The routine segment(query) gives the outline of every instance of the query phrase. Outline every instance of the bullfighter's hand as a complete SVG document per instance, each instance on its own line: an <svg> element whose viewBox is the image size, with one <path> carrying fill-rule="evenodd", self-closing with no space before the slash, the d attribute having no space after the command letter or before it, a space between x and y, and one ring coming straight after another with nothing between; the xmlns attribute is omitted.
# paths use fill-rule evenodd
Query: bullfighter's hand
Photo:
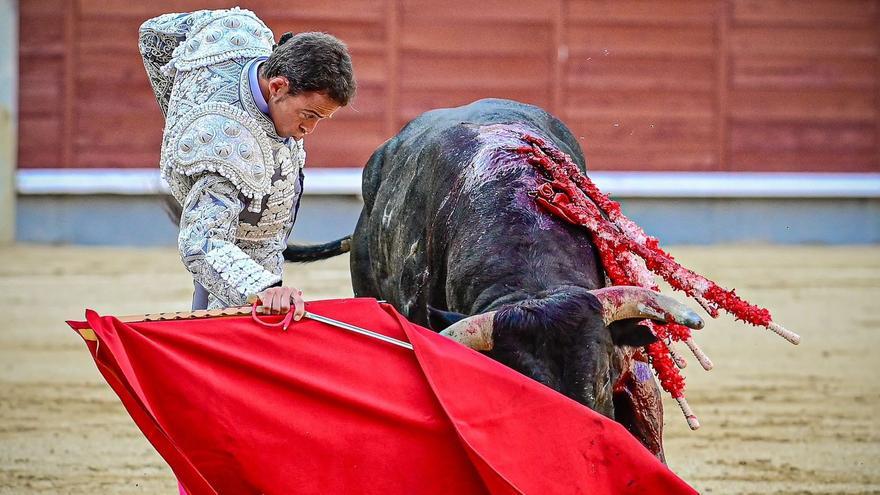
<svg viewBox="0 0 880 495"><path fill-rule="evenodd" d="M293 319L298 322L303 316L305 311L302 291L293 287L282 286L280 287L272 287L264 290L257 295L262 305L257 308L263 313L274 314L284 314L288 312L293 304L294 312Z"/></svg>

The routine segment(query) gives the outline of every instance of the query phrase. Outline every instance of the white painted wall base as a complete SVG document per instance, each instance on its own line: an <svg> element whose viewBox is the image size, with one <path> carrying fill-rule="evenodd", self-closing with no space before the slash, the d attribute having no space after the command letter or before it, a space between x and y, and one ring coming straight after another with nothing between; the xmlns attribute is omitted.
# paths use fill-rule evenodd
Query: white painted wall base
<svg viewBox="0 0 880 495"><path fill-rule="evenodd" d="M880 243L880 174L641 173L596 172L590 175L599 187L622 203L625 213L667 244L706 244L726 242L809 243L851 244ZM156 169L122 170L117 169L57 170L23 170L18 172L19 205L17 239L28 242L128 245L174 245L177 231L163 210L160 194L168 192ZM337 238L352 232L361 209L361 168L341 169L307 169L304 197L292 238L298 241L315 242Z"/></svg>
<svg viewBox="0 0 880 495"><path fill-rule="evenodd" d="M590 177L605 193L620 197L639 198L880 198L880 173L722 173L660 172L591 172ZM17 172L17 193L25 195L79 195L102 194L147 195L167 192L167 187L160 179L158 169L25 169ZM305 195L359 195L361 190L361 168L306 168Z"/></svg>
<svg viewBox="0 0 880 495"><path fill-rule="evenodd" d="M880 244L880 198L618 198L626 214L666 245L675 244L758 243L789 244L819 243L824 244ZM102 195L23 195L19 197L17 237L20 242L142 246L161 245L176 246L177 230L164 211L161 197L157 195ZM292 237L296 242L322 242L352 233L362 207L361 198L351 195L307 195L303 199Z"/></svg>

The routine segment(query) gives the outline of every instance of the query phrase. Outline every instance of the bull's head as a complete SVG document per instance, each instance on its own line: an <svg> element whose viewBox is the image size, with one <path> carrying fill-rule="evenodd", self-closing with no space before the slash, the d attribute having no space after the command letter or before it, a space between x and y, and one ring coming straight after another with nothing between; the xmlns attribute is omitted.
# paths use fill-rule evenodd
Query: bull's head
<svg viewBox="0 0 880 495"><path fill-rule="evenodd" d="M616 346L644 346L657 340L649 328L638 323L646 319L664 322L668 319L691 328L701 328L703 323L698 315L674 299L643 288L618 286L590 291L582 288L569 286L545 294L540 297L501 307L497 310L466 317L462 315L429 308L429 319L435 330L445 327L441 334L479 351L552 388L604 415L615 418L613 388L621 371L614 363ZM641 438L647 444L657 441L658 448L660 439Z"/></svg>

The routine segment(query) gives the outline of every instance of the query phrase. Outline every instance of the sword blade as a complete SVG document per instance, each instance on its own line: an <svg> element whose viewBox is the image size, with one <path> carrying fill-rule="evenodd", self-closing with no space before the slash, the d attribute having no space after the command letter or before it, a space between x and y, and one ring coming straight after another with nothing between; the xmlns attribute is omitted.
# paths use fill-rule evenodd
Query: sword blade
<svg viewBox="0 0 880 495"><path fill-rule="evenodd" d="M359 334L374 338L406 349L413 350L413 346L409 343L369 330L353 325L316 314L306 311L303 315L310 319L332 326Z"/></svg>

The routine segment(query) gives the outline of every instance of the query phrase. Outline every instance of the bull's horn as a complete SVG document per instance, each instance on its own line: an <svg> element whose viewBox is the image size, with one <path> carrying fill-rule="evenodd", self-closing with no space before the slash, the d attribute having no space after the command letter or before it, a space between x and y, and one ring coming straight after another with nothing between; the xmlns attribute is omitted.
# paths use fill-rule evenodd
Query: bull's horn
<svg viewBox="0 0 880 495"><path fill-rule="evenodd" d="M633 318L645 318L665 322L670 317L676 323L695 329L703 328L703 320L692 310L683 304L672 298L651 290L634 286L613 286L589 291L599 299L603 307L603 319L606 325L618 320Z"/></svg>
<svg viewBox="0 0 880 495"><path fill-rule="evenodd" d="M491 351L494 345L493 334L493 324L495 311L492 311L467 317L457 322L443 330L440 334L458 342L472 349L479 351Z"/></svg>

